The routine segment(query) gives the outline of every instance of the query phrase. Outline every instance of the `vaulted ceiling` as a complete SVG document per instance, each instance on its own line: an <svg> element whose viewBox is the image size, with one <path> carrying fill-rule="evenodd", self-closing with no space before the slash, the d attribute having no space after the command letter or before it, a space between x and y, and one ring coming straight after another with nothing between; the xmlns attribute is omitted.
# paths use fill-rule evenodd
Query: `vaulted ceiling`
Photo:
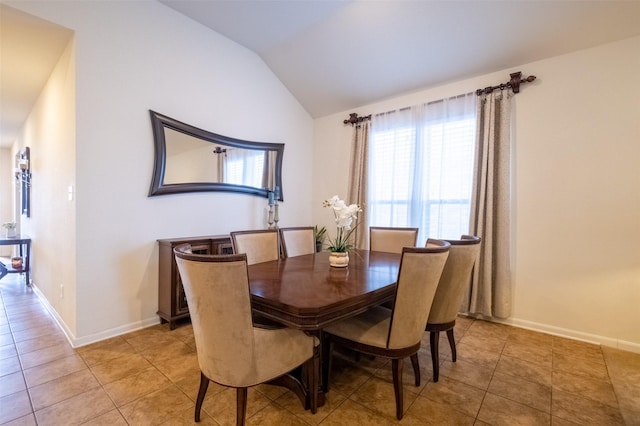
<svg viewBox="0 0 640 426"><path fill-rule="evenodd" d="M299 1L242 0L236 1L158 0L165 4L256 52L313 117L320 117L377 101L396 95L509 68L557 55L640 34L640 1L477 1L393 0Z"/></svg>
<svg viewBox="0 0 640 426"><path fill-rule="evenodd" d="M257 53L314 118L346 110L394 96L512 67L640 34L640 1L453 1L281 0L157 0ZM19 104L33 104L35 98L28 87L20 94L14 79L24 82L29 79L25 72L34 69L52 67L51 54L60 53L70 33L42 20L42 27L31 26L19 28L30 36L10 35L12 19L26 19L13 9L0 5L0 25L2 29L0 94L2 113L2 142L5 131L13 127L4 120L10 116L13 124L21 119L11 111ZM30 61L44 61L43 66L35 66L27 59L8 59L11 47L18 37L23 44L59 41L57 46L32 51ZM55 36L43 35L51 30Z"/></svg>
<svg viewBox="0 0 640 426"><path fill-rule="evenodd" d="M8 147L13 143L33 106L72 35L72 31L4 5L0 4L0 147Z"/></svg>

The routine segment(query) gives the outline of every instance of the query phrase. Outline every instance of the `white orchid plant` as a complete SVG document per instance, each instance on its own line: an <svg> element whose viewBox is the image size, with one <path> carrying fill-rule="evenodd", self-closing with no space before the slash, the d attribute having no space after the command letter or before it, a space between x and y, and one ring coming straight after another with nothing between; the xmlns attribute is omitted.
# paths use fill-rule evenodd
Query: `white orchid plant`
<svg viewBox="0 0 640 426"><path fill-rule="evenodd" d="M356 227L353 223L357 218L357 214L363 210L358 205L354 204L348 205L336 195L323 202L323 207L327 207L332 209L334 214L337 228L337 234L335 239L328 238L328 250L332 252L346 252L353 248L350 238Z"/></svg>

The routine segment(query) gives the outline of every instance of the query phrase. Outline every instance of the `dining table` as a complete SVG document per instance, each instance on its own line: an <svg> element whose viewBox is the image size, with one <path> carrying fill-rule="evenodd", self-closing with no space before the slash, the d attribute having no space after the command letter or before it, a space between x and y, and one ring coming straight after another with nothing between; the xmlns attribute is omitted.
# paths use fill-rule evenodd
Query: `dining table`
<svg viewBox="0 0 640 426"><path fill-rule="evenodd" d="M349 253L349 263L347 267L339 268L329 266L329 252L321 252L248 265L248 271L252 308L255 314L277 323L304 331L317 336L322 343L322 329L333 322L359 314L373 307L392 300L395 296L396 282L401 258L401 254L352 249ZM279 383L273 383L288 387L296 393L306 407L309 408L308 391ZM319 390L318 401L319 405L324 404L324 396ZM323 377L320 370L319 377Z"/></svg>
<svg viewBox="0 0 640 426"><path fill-rule="evenodd" d="M363 250L353 250L349 252L350 259L347 268L338 268L329 266L329 252L322 252L259 263L248 266L248 271L252 308L256 312L265 317L290 327L308 331L319 331L327 325L338 320L356 315L372 307L393 299L401 255L396 253L374 252Z"/></svg>

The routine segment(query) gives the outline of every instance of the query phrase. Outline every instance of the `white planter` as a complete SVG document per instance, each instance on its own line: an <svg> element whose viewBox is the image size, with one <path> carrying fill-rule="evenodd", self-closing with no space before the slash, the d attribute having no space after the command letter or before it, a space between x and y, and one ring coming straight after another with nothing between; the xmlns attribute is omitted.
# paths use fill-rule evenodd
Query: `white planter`
<svg viewBox="0 0 640 426"><path fill-rule="evenodd" d="M329 263L331 267L342 268L348 267L349 261L349 257L348 252L331 252L329 258Z"/></svg>

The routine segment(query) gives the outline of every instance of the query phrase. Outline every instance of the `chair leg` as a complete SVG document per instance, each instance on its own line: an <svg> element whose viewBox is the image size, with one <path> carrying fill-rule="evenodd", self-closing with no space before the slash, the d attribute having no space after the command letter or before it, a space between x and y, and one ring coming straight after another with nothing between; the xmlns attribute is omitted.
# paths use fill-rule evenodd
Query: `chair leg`
<svg viewBox="0 0 640 426"><path fill-rule="evenodd" d="M439 331L430 331L430 346L432 362L433 372L433 381L438 383L439 377Z"/></svg>
<svg viewBox="0 0 640 426"><path fill-rule="evenodd" d="M396 402L396 416L398 420L401 420L403 416L403 394L402 377L402 373L404 361L403 359L392 359L392 368L393 376L394 390Z"/></svg>
<svg viewBox="0 0 640 426"><path fill-rule="evenodd" d="M452 328L446 331L450 346L452 354L452 361L455 362L457 358L456 345L454 337L454 329Z"/></svg>
<svg viewBox="0 0 640 426"><path fill-rule="evenodd" d="M201 409L205 395L207 391L209 383L209 379L201 372L201 377L199 391L197 397L195 408L194 421L199 423L200 417Z"/></svg>
<svg viewBox="0 0 640 426"><path fill-rule="evenodd" d="M237 412L236 417L237 421L236 422L237 426L244 426L245 422L247 402L247 390L246 386L241 388L237 388Z"/></svg>
<svg viewBox="0 0 640 426"><path fill-rule="evenodd" d="M417 353L412 355L410 357L414 372L415 385L416 387L420 386L421 378L420 370L419 365L419 361Z"/></svg>
<svg viewBox="0 0 640 426"><path fill-rule="evenodd" d="M328 334L323 333L322 340L322 361L321 359L322 367L322 384L323 392L326 393L329 391L329 381L331 369L332 357L332 346L333 344L331 340L327 335Z"/></svg>

